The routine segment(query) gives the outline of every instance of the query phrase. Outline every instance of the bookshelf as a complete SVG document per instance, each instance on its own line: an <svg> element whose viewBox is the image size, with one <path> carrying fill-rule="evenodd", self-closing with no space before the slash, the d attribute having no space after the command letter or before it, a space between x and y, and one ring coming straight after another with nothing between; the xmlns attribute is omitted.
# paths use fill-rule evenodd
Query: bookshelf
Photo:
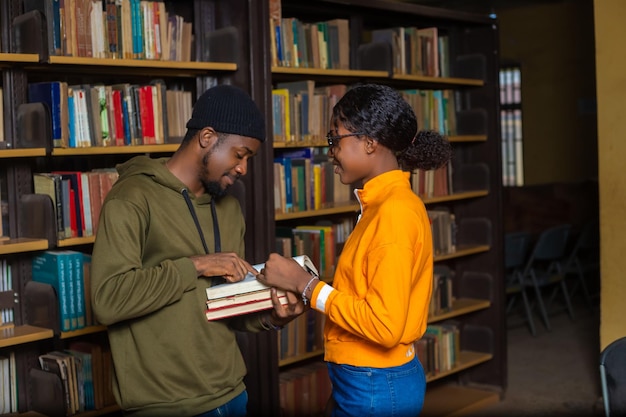
<svg viewBox="0 0 626 417"><path fill-rule="evenodd" d="M13 291L0 291L0 308L12 308L15 314L13 324L2 327L0 338L0 356L14 354L16 362L18 405L12 414L41 415L34 410L42 386L31 371L38 368L38 355L50 350L66 348L74 340L106 342L106 327L96 325L65 332L59 331L54 314L48 315L41 326L35 326L38 305L29 298L27 285L31 280L31 258L48 249L70 249L89 253L95 236L83 236L61 239L51 227L55 220L47 209L45 199L33 199L33 173L70 169L85 171L95 168L113 167L135 155L145 154L153 156L169 155L177 149L180 138L166 137L163 144L132 145L111 147L59 148L40 138L50 135L44 129L31 134L27 129L30 125L19 120L23 115L19 109L28 102L28 83L45 81L62 81L72 84L146 83L156 79L163 80L167 86L191 92L193 99L211 85L222 83L234 84L248 91L263 109L266 84L255 77L261 70L264 57L262 50L255 52L252 42L264 29L257 23L249 24L251 19L262 11L262 5L239 0L228 2L212 0L157 1L166 5L168 12L175 13L193 25L194 40L186 43L191 46L191 57L181 60L136 59L54 55L50 52L43 36L37 35L38 21L27 32L14 25L24 13L24 0L7 0L0 5L0 68L2 72L3 108L3 138L0 142L0 180L8 203L7 228L2 232L7 238L0 239L0 260L6 260L11 267ZM277 375L270 373L271 384L267 385L268 375L261 360L271 347L269 335L242 335L240 342L242 352L250 370L245 382L250 389L249 404L252 409L276 409L266 391L277 384ZM212 34L228 25L236 28L237 44L226 51L215 50ZM260 231L251 226L246 239L251 261L265 261L268 251L268 245L256 245ZM77 414L82 416L119 415L119 406L112 404L99 409ZM246 215L250 224L254 224L255 212L250 209ZM254 168L262 177L264 169L260 162ZM51 302L56 304L55 294L51 292Z"/></svg>
<svg viewBox="0 0 626 417"><path fill-rule="evenodd" d="M506 332L503 323L503 290L498 278L502 275L500 155L498 100L497 22L486 16L384 0L352 1L325 0L303 4L294 0L270 1L269 17L276 16L275 5L280 5L280 18L298 27L294 21L303 26L342 18L349 22L349 67L322 68L307 54L316 47L297 42L298 58L280 57L277 45L270 48L273 58L270 63L272 89L280 88L279 84L302 81L314 81L315 87L368 82L385 83L399 90L451 90L455 101L456 128L446 132L455 151L449 180L452 191L439 195L421 195L428 210L444 209L454 214L457 228L455 250L435 255L435 265L448 267L452 276L454 301L448 309L429 318L429 326L452 320L460 325L460 356L452 369L427 376L428 384L423 415L465 415L498 401L506 387ZM392 52L389 56L378 53L373 60L368 55L373 30L399 27L437 28L439 33L447 36L449 71L435 75L394 68L397 56ZM356 219L360 206L355 201L334 203L317 209L295 210L276 210L273 223L279 228L313 223L319 220ZM274 130L280 132L279 139L274 145L274 156L296 148L325 147L323 138L305 131L285 141L283 129L276 130L276 123L283 124L285 120L272 116ZM323 358L323 349L316 348L285 358L278 347L280 374L289 374ZM267 37L270 44L278 37L269 31ZM307 35L310 28L297 33ZM325 125L319 132L323 135L327 129ZM340 52L342 46L333 46Z"/></svg>
<svg viewBox="0 0 626 417"><path fill-rule="evenodd" d="M488 17L383 0L323 0L305 3L295 0L282 0L282 15L313 22L337 18L350 20L350 65L346 68L299 68L279 66L272 59L269 1L186 0L165 2L194 25L194 33L207 34L226 25L237 28L238 42L227 59L204 59L207 48L201 36L193 43L193 60L184 62L56 56L45 50L16 51L13 19L22 13L23 0L7 0L0 3L0 68L2 72L4 139L0 144L0 170L9 205L7 240L0 240L0 259L6 259L11 266L14 291L0 293L1 306L15 309L14 331L19 337L0 335L0 354L16 353L20 414L34 415L33 381L29 371L37 366L37 355L76 339L100 339L107 330L99 326L68 332L57 332L50 326L34 326L31 321L32 306L23 296L31 276L30 259L38 252L58 247L89 252L93 240L91 236L61 239L43 227L33 228L30 219L41 218L49 223L54 220L43 215L41 199L27 204L23 198L33 194L32 173L70 167L85 169L109 167L136 154L166 155L177 149L177 143L103 148L55 148L22 135L23 126L18 123L18 108L27 102L28 82L60 79L83 83L112 82L122 78L133 83L159 78L197 94L215 83L231 83L248 90L268 118L268 138L272 130L272 91L277 83L310 80L321 86L369 81L388 84L398 89L451 90L457 92L461 130L449 138L455 147L453 193L423 198L429 208L447 207L459 220L457 251L436 256L435 263L447 265L454 273L455 303L450 311L430 318L432 323L453 319L463 323L461 360L453 369L429 378L426 408L431 415L464 414L495 401L506 385L506 358L502 286L497 279L501 274L500 149L497 119L497 23ZM299 143L272 144L269 139L251 163L245 177L246 257L252 263L264 262L275 247L275 230L281 226L300 225L321 220L354 221L360 207L353 200L325 204L322 208L276 213L274 205L274 178L273 163L275 152L325 146L326 126L322 126L321 137L309 137ZM365 35L371 30L399 26L435 26L450 36L450 56L462 60L447 77L392 73L388 64L382 67L359 53L359 47L370 42ZM296 357L278 360L279 343L274 332L242 336L239 341L249 372L246 381L249 393L249 408L261 415L280 415L281 399L279 379L283 371L321 360L321 349ZM119 411L113 406L83 415L107 415Z"/></svg>

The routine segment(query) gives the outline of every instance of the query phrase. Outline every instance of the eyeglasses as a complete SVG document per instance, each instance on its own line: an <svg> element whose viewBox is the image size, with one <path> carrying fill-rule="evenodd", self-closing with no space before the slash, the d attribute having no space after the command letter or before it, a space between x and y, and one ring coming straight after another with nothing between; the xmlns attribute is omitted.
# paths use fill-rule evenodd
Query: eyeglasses
<svg viewBox="0 0 626 417"><path fill-rule="evenodd" d="M339 141L343 138L351 136L358 136L365 135L365 133L351 133L340 135L332 135L332 131L329 131L326 136L326 137L329 147L333 147L337 145L338 145Z"/></svg>

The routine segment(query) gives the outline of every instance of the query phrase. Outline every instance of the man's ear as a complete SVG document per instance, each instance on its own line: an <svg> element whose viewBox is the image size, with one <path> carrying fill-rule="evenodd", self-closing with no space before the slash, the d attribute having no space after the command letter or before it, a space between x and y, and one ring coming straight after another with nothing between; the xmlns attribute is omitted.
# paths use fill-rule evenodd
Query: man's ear
<svg viewBox="0 0 626 417"><path fill-rule="evenodd" d="M205 148L211 148L218 139L216 131L211 127L205 127L199 132L198 137L198 142L200 147L204 149Z"/></svg>

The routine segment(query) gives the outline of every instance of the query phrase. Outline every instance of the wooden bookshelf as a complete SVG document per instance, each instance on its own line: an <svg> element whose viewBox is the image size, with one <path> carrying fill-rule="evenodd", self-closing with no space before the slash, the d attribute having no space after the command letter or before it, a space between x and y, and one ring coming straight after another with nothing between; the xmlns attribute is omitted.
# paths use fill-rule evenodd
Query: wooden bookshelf
<svg viewBox="0 0 626 417"><path fill-rule="evenodd" d="M46 148L18 148L16 149L0 149L0 158L16 158L35 157L39 157L46 156Z"/></svg>
<svg viewBox="0 0 626 417"><path fill-rule="evenodd" d="M304 361L308 359L314 358L324 355L324 349L318 349L316 350L280 360L279 363L279 367L282 367Z"/></svg>
<svg viewBox="0 0 626 417"><path fill-rule="evenodd" d="M48 249L48 241L41 239L18 238L14 239L0 240L0 255L14 254L18 253L35 251L44 250Z"/></svg>
<svg viewBox="0 0 626 417"><path fill-rule="evenodd" d="M62 247L67 247L83 245L91 244L95 242L95 236L87 236L85 237L81 237L62 239L57 242L57 246Z"/></svg>
<svg viewBox="0 0 626 417"><path fill-rule="evenodd" d="M155 153L173 153L181 145L177 144L162 144L158 145L147 145L125 146L90 147L76 148L54 148L52 151L52 156L76 156L83 155L87 156L92 155L113 155L132 154Z"/></svg>
<svg viewBox="0 0 626 417"><path fill-rule="evenodd" d="M360 205L357 203L336 203L331 206L315 210L298 211L286 213L278 213L274 216L276 221L306 218L323 216L335 214L348 213L353 212L358 213L360 210Z"/></svg>
<svg viewBox="0 0 626 417"><path fill-rule="evenodd" d="M29 325L20 325L0 330L0 348L8 347L47 339L51 339L54 335L53 330Z"/></svg>
<svg viewBox="0 0 626 417"><path fill-rule="evenodd" d="M99 333L106 332L107 327L102 325L98 325L94 326L89 326L79 329L65 332L61 332L59 336L60 339L66 339L73 338L85 335Z"/></svg>
<svg viewBox="0 0 626 417"><path fill-rule="evenodd" d="M436 203L454 201L474 198L481 197L488 195L488 190L479 190L477 191L472 191L455 193L443 196L431 197L424 197L423 200L424 204L432 204Z"/></svg>
<svg viewBox="0 0 626 417"><path fill-rule="evenodd" d="M469 313L478 311L489 308L491 304L489 300L476 299L470 298L460 298L453 301L452 307L449 311L432 316L428 318L428 323L433 323L464 315Z"/></svg>
<svg viewBox="0 0 626 417"><path fill-rule="evenodd" d="M476 246L466 247L457 249L454 253L442 255L436 255L434 259L435 262L440 262L446 260L463 257L475 254L486 252L490 250L490 245L478 245Z"/></svg>
<svg viewBox="0 0 626 417"><path fill-rule="evenodd" d="M415 75L401 75L397 74L393 76L393 80L397 80L408 81L414 83L426 83L437 86L442 85L449 85L450 87L465 86L484 86L484 80L476 79L461 78L445 77L439 77Z"/></svg>
<svg viewBox="0 0 626 417"><path fill-rule="evenodd" d="M459 360L457 364L451 369L446 371L440 372L434 375L427 375L427 382L435 381L469 368L473 367L490 360L493 358L493 355L487 353L467 351L461 351Z"/></svg>
<svg viewBox="0 0 626 417"><path fill-rule="evenodd" d="M6 64L21 63L31 63L39 61L39 55L35 54L11 53L0 53L0 65Z"/></svg>

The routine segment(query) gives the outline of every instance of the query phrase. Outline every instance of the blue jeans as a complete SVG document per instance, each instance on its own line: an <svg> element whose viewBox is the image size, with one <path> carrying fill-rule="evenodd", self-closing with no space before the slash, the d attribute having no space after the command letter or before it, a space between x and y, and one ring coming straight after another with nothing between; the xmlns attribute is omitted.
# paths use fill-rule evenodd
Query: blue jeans
<svg viewBox="0 0 626 417"><path fill-rule="evenodd" d="M212 410L201 414L195 417L245 417L247 414L247 406L248 398L247 391L244 390L241 394L231 400L223 405Z"/></svg>
<svg viewBox="0 0 626 417"><path fill-rule="evenodd" d="M381 368L358 367L328 363L329 376L332 384L332 395L334 402L332 417L346 417L350 416L367 417L374 416L397 417L414 417L419 415L422 409L426 387L426 378L422 367L416 356L411 361L399 367Z"/></svg>

